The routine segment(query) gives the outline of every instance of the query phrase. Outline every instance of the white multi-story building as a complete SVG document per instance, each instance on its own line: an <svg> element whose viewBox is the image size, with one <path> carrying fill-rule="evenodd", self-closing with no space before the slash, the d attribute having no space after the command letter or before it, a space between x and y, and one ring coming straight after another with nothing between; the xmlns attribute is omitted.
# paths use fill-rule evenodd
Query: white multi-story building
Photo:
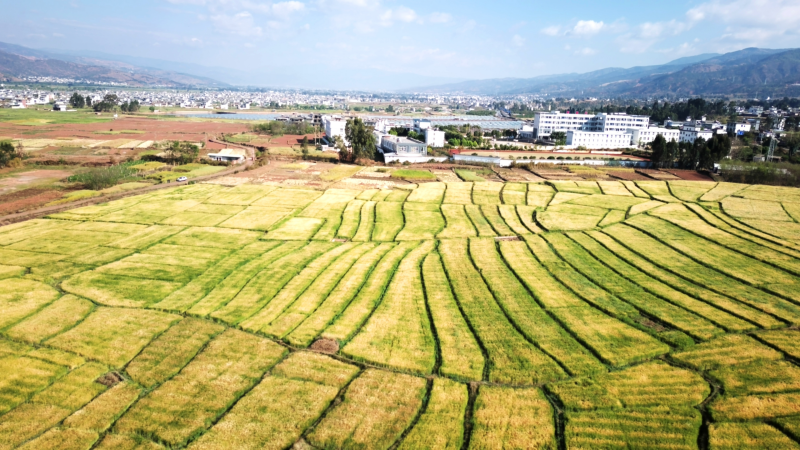
<svg viewBox="0 0 800 450"><path fill-rule="evenodd" d="M425 141L426 145L436 148L440 148L444 147L445 143L445 132L441 131L431 128L424 128Z"/></svg>
<svg viewBox="0 0 800 450"><path fill-rule="evenodd" d="M715 132L712 130L704 129L701 121L697 121L693 122L687 122L681 127L680 134L680 138L679 142L683 142L694 143L696 139L701 138L707 141L712 138Z"/></svg>
<svg viewBox="0 0 800 450"><path fill-rule="evenodd" d="M549 136L554 132L584 131L589 132L623 132L629 129L638 129L647 128L649 124L649 116L642 116L628 115L624 113L575 114L567 114L556 112L544 112L536 113L534 121L535 137L540 138Z"/></svg>
<svg viewBox="0 0 800 450"><path fill-rule="evenodd" d="M752 124L748 122L727 122L727 132L732 135L739 135L751 131L752 127Z"/></svg>
<svg viewBox="0 0 800 450"><path fill-rule="evenodd" d="M588 149L609 149L626 148L631 147L631 141L632 137L630 132L611 131L607 132L593 132L577 130L571 130L567 132L566 144L569 146L579 146Z"/></svg>
<svg viewBox="0 0 800 450"><path fill-rule="evenodd" d="M345 134L346 120L339 116L333 116L327 115L322 117L323 124L328 141L332 143L335 136L339 136L347 146L347 141L345 138Z"/></svg>
<svg viewBox="0 0 800 450"><path fill-rule="evenodd" d="M631 143L634 145L643 146L654 141L657 135L662 135L667 142L675 140L674 141L678 142L680 138L680 130L654 127L642 129L631 129L627 130L631 135Z"/></svg>

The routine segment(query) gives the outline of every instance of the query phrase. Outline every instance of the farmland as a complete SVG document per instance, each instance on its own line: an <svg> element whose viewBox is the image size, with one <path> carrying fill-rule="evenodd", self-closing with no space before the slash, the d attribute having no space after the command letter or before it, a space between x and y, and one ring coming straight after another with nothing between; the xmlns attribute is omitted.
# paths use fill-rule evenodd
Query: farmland
<svg viewBox="0 0 800 450"><path fill-rule="evenodd" d="M800 191L788 188L682 181L586 181L490 182L482 172L460 170L453 182L426 182L419 172L399 172L409 183L395 189L368 189L342 183L323 190L251 182L231 187L211 182L172 187L0 227L0 448L53 449L222 449L327 449L676 448L681 449L800 448ZM330 177L352 176L346 167Z"/></svg>

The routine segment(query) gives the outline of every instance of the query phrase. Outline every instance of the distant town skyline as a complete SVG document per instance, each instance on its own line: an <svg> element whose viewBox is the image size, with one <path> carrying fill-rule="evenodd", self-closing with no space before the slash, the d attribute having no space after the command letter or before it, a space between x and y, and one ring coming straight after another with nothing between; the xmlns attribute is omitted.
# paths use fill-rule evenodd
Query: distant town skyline
<svg viewBox="0 0 800 450"><path fill-rule="evenodd" d="M250 0L146 0L119 2L43 0L28 2L1 1L0 40L33 48L108 53L212 67L229 67L241 84L281 84L301 76L331 82L373 72L417 75L420 84L484 78L529 77L547 74L590 71L605 68L661 64L674 59L711 52L722 53L749 47L782 48L800 47L800 2L784 0L649 2L632 1L598 2L491 1L293 0L270 2Z"/></svg>

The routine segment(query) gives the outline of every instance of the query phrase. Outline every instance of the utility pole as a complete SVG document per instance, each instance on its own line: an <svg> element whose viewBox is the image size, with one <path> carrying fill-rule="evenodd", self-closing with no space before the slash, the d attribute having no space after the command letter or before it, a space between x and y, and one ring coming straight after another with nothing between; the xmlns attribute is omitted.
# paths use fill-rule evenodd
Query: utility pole
<svg viewBox="0 0 800 450"><path fill-rule="evenodd" d="M772 161L774 157L774 153L776 148L777 140L776 138L772 137L770 140L770 144L766 160L764 161L768 162Z"/></svg>

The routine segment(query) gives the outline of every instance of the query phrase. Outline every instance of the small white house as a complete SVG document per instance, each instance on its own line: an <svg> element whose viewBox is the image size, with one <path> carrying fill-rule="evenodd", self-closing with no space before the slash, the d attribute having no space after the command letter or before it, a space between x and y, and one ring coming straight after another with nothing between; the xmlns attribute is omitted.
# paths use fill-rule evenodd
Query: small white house
<svg viewBox="0 0 800 450"><path fill-rule="evenodd" d="M244 162L246 158L246 154L245 150L239 149L223 149L216 153L209 153L208 158L214 161L219 161L230 162L236 164L240 164Z"/></svg>

